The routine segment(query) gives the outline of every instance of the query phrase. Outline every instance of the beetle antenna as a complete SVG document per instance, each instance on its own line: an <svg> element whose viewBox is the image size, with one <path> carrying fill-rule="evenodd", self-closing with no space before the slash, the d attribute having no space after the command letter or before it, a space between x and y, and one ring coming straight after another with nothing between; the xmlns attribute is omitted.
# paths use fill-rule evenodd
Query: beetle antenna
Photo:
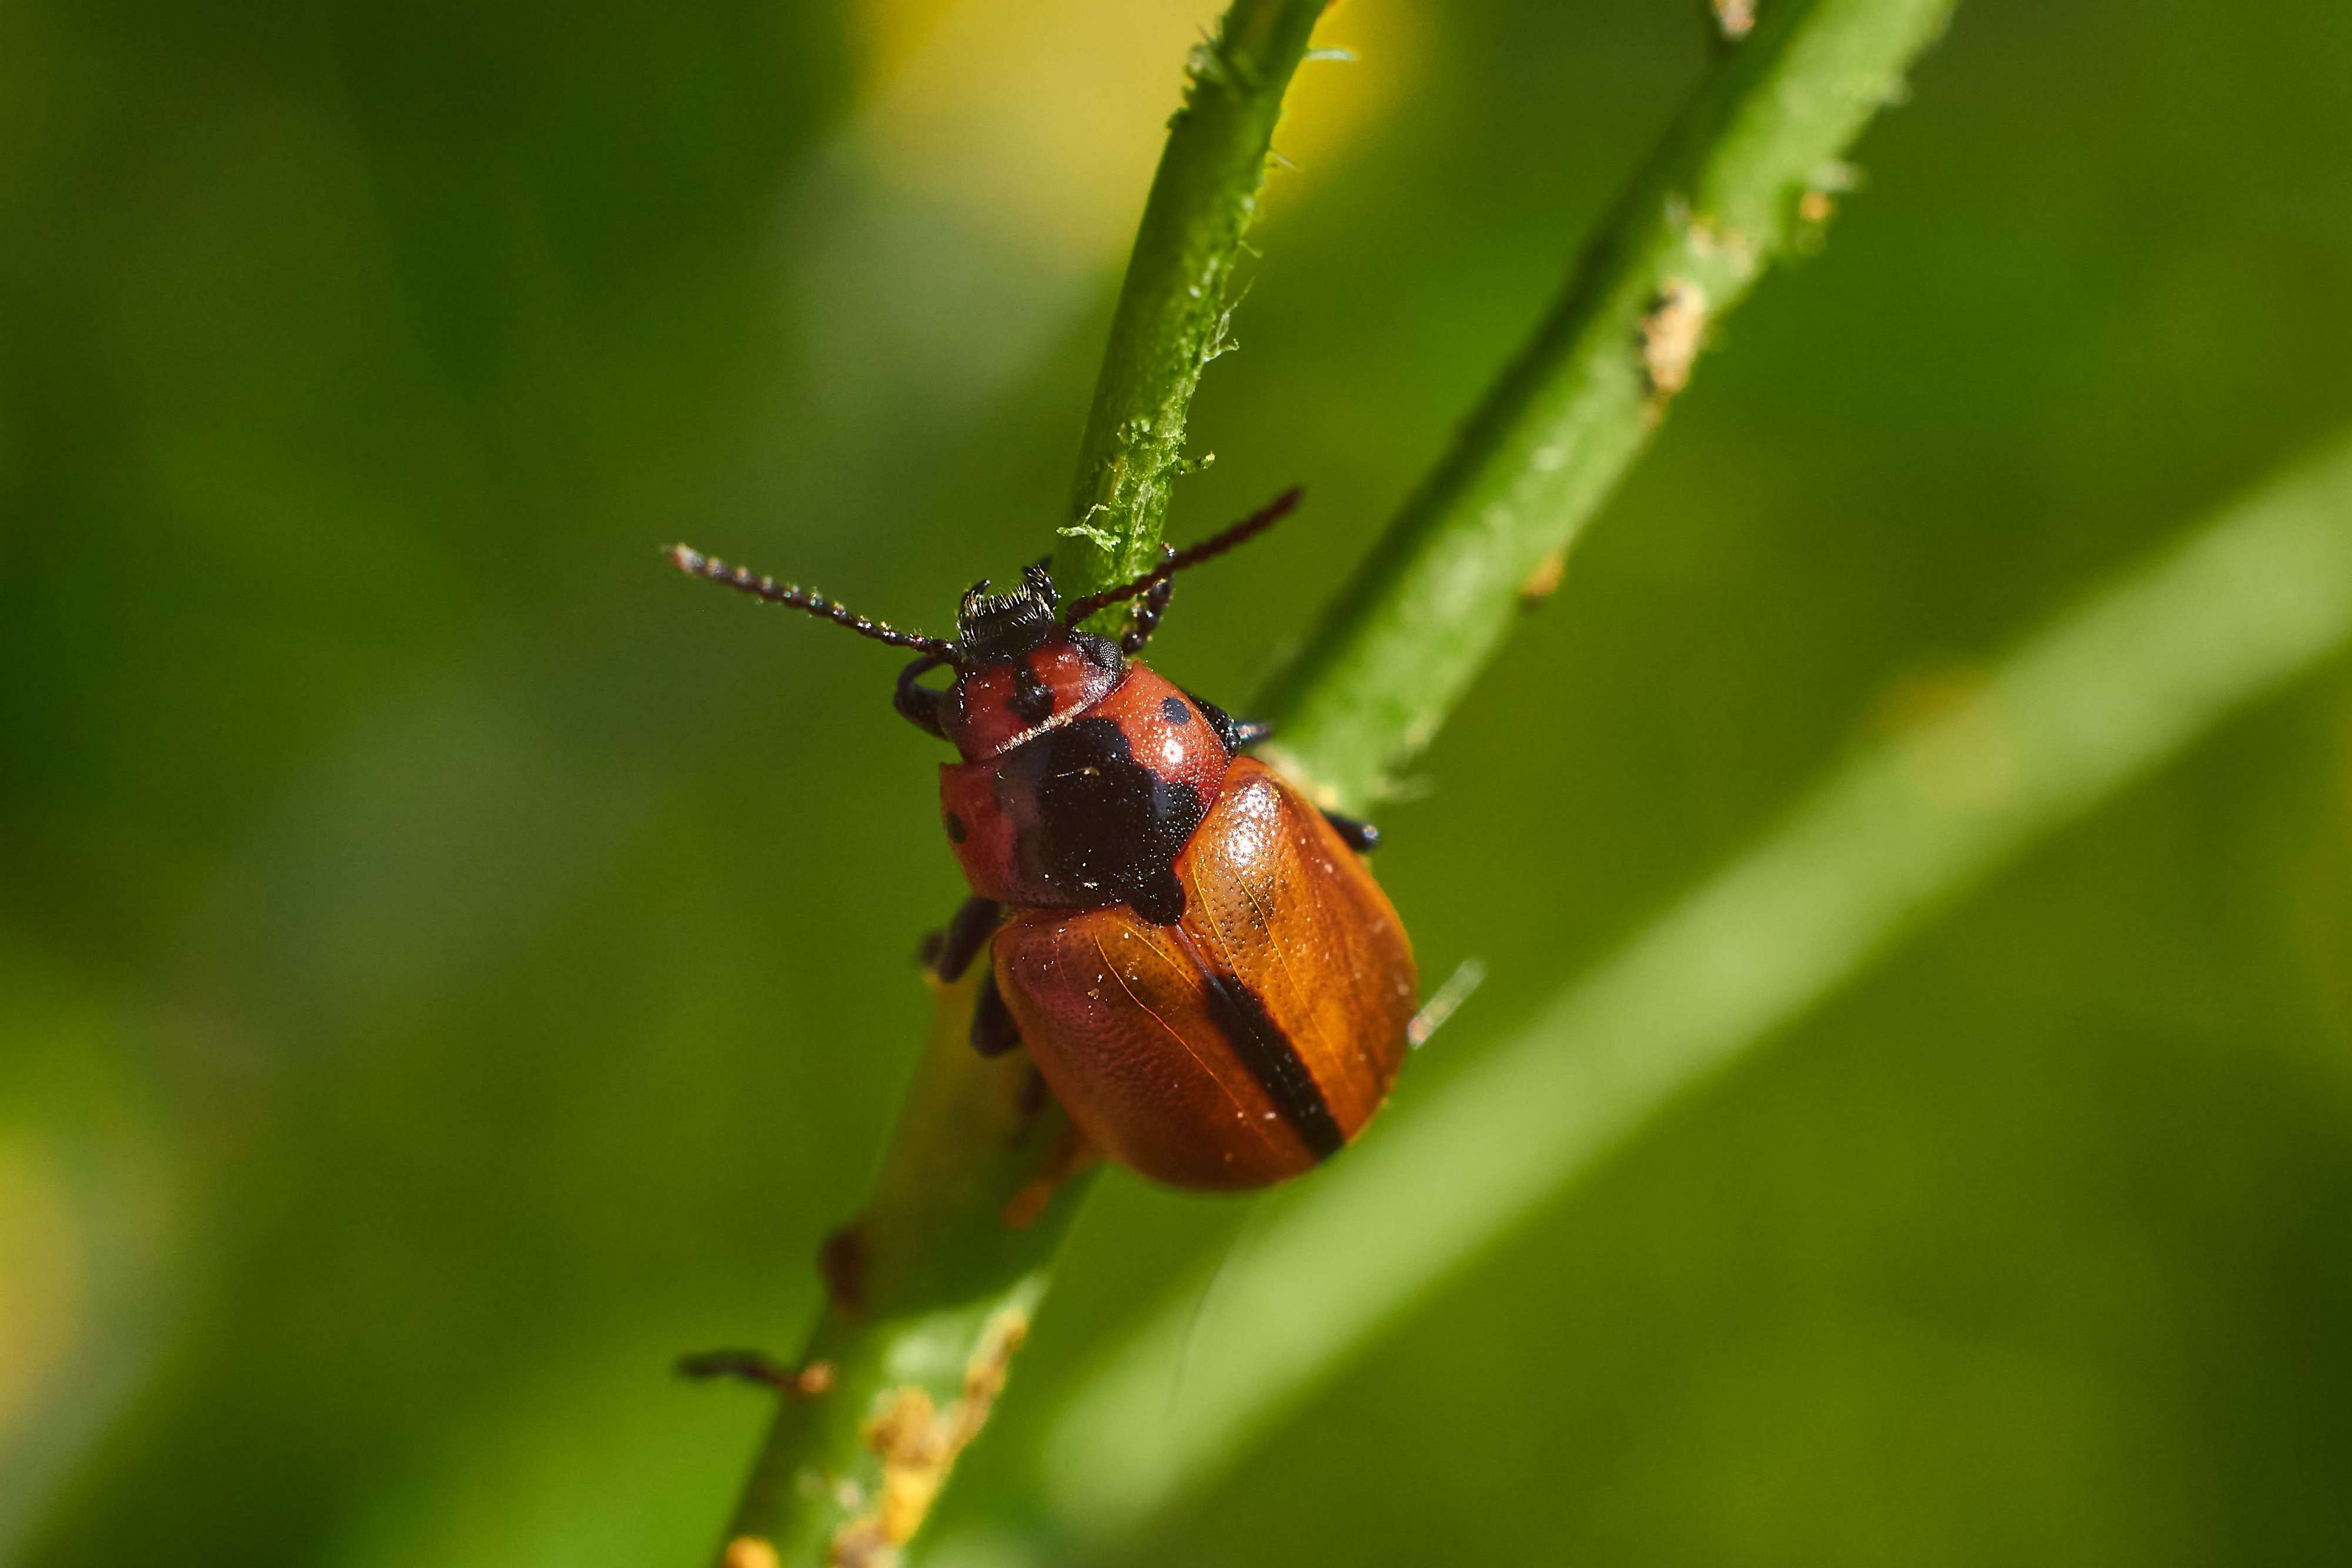
<svg viewBox="0 0 2352 1568"><path fill-rule="evenodd" d="M1255 513L1202 542L1167 555L1150 570L1125 583L1101 591L1074 602L1063 618L1065 624L1075 626L1108 606L1136 597L1179 572L1232 549L1265 530L1294 509L1301 497L1301 488L1294 486Z"/></svg>
<svg viewBox="0 0 2352 1568"><path fill-rule="evenodd" d="M961 650L951 641L898 630L856 613L814 591L782 583L677 544L667 552L680 571L729 586L764 601L798 609L830 621L861 635L894 646L917 650L949 664L958 664Z"/></svg>

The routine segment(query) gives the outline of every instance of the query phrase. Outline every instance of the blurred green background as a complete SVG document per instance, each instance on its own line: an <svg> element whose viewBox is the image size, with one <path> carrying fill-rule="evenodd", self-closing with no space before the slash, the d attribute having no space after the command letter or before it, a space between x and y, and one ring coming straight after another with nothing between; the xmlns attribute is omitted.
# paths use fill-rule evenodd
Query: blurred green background
<svg viewBox="0 0 2352 1568"><path fill-rule="evenodd" d="M889 713L890 655L677 580L656 547L681 537L908 623L944 624L961 585L1037 555L1059 510L1116 276L1202 2L707 0L662 7L25 0L0 16L0 1555L27 1563L679 1563L709 1550L763 1416L756 1397L669 1380L679 1350L798 1340L818 1238L858 1205L926 1011L911 949L959 894L929 801L938 748ZM2340 665L2258 705L2000 878L1766 1052L1704 1091L1424 1311L1140 1553L1149 1562L2307 1563L2352 1558L2352 682ZM1758 831L1833 759L2352 417L2352 13L2320 0L1964 0L1954 32L1871 136L1826 247L1732 318L1650 457L1388 815L1380 868L1435 978L1476 954L1493 977L1408 1077L1394 1118ZM1242 707L1555 289L1569 255L1706 65L1697 7L1647 0L1354 0L1325 27L1361 62L1306 68L1231 356L1205 381L1174 535L1195 536L1299 480L1309 506L1247 556L1186 580L1155 661ZM943 1511L950 1532L1006 1507L1073 1367L1249 1223L1247 1205L1174 1197L1114 1174L1084 1214L1033 1347Z"/></svg>

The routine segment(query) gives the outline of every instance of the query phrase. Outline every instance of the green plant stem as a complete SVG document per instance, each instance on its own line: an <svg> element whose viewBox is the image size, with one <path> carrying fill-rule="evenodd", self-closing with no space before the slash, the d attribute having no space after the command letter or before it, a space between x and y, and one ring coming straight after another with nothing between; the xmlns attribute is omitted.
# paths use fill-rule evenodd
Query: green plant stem
<svg viewBox="0 0 2352 1568"><path fill-rule="evenodd" d="M1153 566L1172 488L1184 468L1188 412L1202 370L1225 344L1230 279L1255 211L1282 99L1327 0L1235 0L1214 36L1192 51L1185 104L1175 118L1139 228L1081 445L1067 527L1054 561L1055 578L1073 596L1132 578Z"/></svg>
<svg viewBox="0 0 2352 1568"><path fill-rule="evenodd" d="M1045 1284L1047 1268L1087 1183L1060 1108L1035 1101L1025 1058L982 1061L968 1045L969 1021L982 961L961 984L940 988L930 1032L866 1211L826 1248L829 1296L800 1365L822 1369L823 1393L783 1397L735 1511L723 1556L728 1568L886 1564L916 1531L962 1447L978 1434ZM1153 562L1170 491L1181 465L1186 413L1202 369L1216 354L1224 329L1225 291L1260 190L1280 102L1326 0L1235 0L1214 37L1193 50L1185 104L1171 124L1123 287L1082 450L1076 506L1080 530L1065 538L1055 578L1073 595L1134 574Z"/></svg>
<svg viewBox="0 0 2352 1568"><path fill-rule="evenodd" d="M970 1049L967 1030L978 972L940 991L933 1024L866 1212L826 1247L825 1269L831 1298L808 1342L801 1367L819 1369L826 1385L809 1397L784 1396L734 1515L724 1561L728 1568L881 1561L910 1534L961 1447L978 1428L1045 1285L1045 1270L1084 1183L1061 1183L1024 1225L1008 1225L1007 1215L1050 1173L1068 1124L1053 1108L1041 1113L1030 1096L1028 1066L1017 1057L987 1061ZM877 1420L896 1419L886 1444L875 1441Z"/></svg>
<svg viewBox="0 0 2352 1568"><path fill-rule="evenodd" d="M1401 769L1422 750L1507 635L1524 596L1531 596L1644 448L1712 324L1748 292L1770 262L1813 239L1851 175L1839 159L1878 108L1898 99L1906 68L1942 30L1956 0L1780 0L1717 67L1615 208L1577 267L1564 296L1474 415L1454 449L1406 506L1261 709L1281 727L1266 754L1333 809L1360 811L1378 804Z"/></svg>

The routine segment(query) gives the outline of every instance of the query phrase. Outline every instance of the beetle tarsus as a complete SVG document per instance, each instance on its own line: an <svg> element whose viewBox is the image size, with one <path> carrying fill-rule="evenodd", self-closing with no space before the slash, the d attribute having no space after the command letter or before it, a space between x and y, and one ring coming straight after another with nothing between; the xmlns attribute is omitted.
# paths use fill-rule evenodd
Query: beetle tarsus
<svg viewBox="0 0 2352 1568"><path fill-rule="evenodd" d="M831 1364L818 1359L798 1367L788 1367L760 1352L749 1350L715 1350L681 1356L677 1368L681 1376L698 1381L724 1378L744 1381L765 1386L794 1398L814 1398L830 1390L835 1376Z"/></svg>
<svg viewBox="0 0 2352 1568"><path fill-rule="evenodd" d="M1173 576L1159 578L1145 592L1132 615L1129 628L1118 639L1122 653L1132 655L1141 653L1148 644L1172 596ZM1165 565L1175 554L1173 547L1161 546L1161 565Z"/></svg>
<svg viewBox="0 0 2352 1568"><path fill-rule="evenodd" d="M984 1058L995 1058L1019 1048L1021 1041L1018 1026L1003 998L992 972L983 981L971 1028L971 1041L975 1051Z"/></svg>
<svg viewBox="0 0 2352 1568"><path fill-rule="evenodd" d="M923 956L940 980L950 984L960 978L992 933L1002 912L997 901L977 896L966 899L942 931L933 933L925 940Z"/></svg>
<svg viewBox="0 0 2352 1568"><path fill-rule="evenodd" d="M1325 819L1349 846L1360 854L1368 854L1380 844L1381 838L1381 831L1371 822L1328 810L1322 813Z"/></svg>

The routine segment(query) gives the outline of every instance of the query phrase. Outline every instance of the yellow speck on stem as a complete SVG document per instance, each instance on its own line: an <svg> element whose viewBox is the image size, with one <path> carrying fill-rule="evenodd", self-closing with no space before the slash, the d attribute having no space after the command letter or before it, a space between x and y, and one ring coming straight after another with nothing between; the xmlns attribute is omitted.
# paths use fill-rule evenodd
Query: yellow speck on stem
<svg viewBox="0 0 2352 1568"><path fill-rule="evenodd" d="M779 1568L780 1559L776 1548L767 1540L755 1536L746 1535L734 1538L727 1544L722 1560L723 1568Z"/></svg>
<svg viewBox="0 0 2352 1568"><path fill-rule="evenodd" d="M903 1385L884 1393L880 1408L865 1425L864 1442L882 1461L881 1485L873 1509L845 1521L835 1534L828 1560L833 1568L886 1568L898 1561L899 1549L918 1532L961 1452L983 1428L1005 1384L1009 1363L1029 1331L1026 1312L1009 1307L992 1317L966 1369L960 1392L943 1409L937 1406L930 1393L919 1385Z"/></svg>
<svg viewBox="0 0 2352 1568"><path fill-rule="evenodd" d="M1700 346L1706 319L1706 298L1700 287L1686 278L1669 277L1662 287L1657 303L1641 322L1642 355L1655 404L1661 406L1685 387Z"/></svg>
<svg viewBox="0 0 2352 1568"><path fill-rule="evenodd" d="M1532 609L1548 600L1563 580L1566 562L1566 549L1563 546L1549 552L1522 582L1518 591L1522 607Z"/></svg>

